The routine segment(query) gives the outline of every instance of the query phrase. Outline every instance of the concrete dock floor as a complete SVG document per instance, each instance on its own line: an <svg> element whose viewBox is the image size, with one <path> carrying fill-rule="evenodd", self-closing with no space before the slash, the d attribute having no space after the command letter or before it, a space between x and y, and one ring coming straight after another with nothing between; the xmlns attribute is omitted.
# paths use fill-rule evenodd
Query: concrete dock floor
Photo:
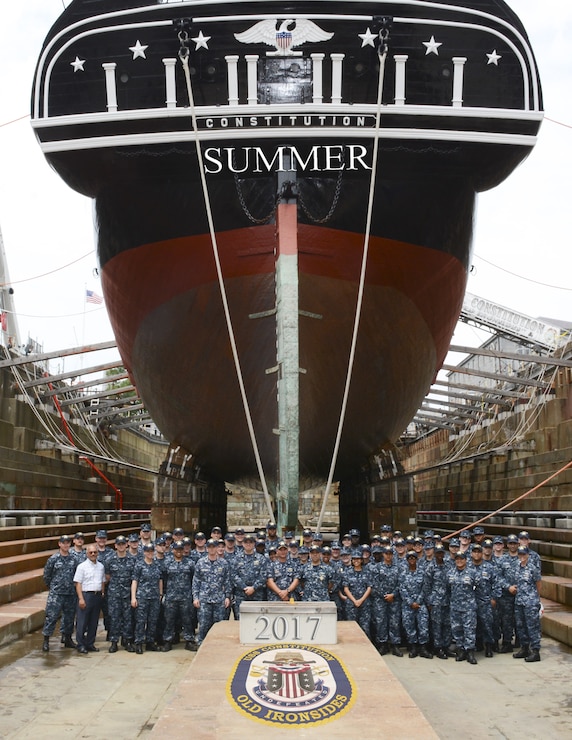
<svg viewBox="0 0 572 740"><path fill-rule="evenodd" d="M97 644L101 651L83 657L72 650L62 648L54 637L50 654L41 653L41 635L35 632L0 650L0 738L98 738L118 740L183 733L197 740L209 737L245 737L245 732L262 733L273 738L303 736L300 726L287 732L246 718L229 705L226 697L202 695L192 727L187 712L192 701L183 701L195 678L206 679L210 676L224 682L234 666L236 652L247 652L228 631L237 627L227 622L217 640L217 656L207 654L206 645L196 655L177 646L169 653L149 653L139 656L123 651L110 655L101 632ZM367 642L353 642L354 662L343 654L344 629L340 629L340 646L326 646L327 651L341 658L357 684L364 703L357 701L345 716L309 730L314 738L344 736L368 736L424 740L434 737L469 740L487 738L560 740L572 736L572 651L549 638L543 638L542 662L527 664L506 654L487 659L478 653L478 666L435 659L379 657Z"/></svg>

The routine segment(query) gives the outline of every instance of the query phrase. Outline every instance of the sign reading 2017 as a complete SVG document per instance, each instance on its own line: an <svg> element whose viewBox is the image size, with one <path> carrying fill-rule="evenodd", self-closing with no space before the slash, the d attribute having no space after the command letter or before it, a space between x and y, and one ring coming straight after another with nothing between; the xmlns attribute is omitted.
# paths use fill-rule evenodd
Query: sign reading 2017
<svg viewBox="0 0 572 740"><path fill-rule="evenodd" d="M322 617L318 615L295 615L289 614L285 616L265 615L260 615L255 621L255 629L254 640L264 642L288 640L302 640L311 642L315 641L322 621Z"/></svg>

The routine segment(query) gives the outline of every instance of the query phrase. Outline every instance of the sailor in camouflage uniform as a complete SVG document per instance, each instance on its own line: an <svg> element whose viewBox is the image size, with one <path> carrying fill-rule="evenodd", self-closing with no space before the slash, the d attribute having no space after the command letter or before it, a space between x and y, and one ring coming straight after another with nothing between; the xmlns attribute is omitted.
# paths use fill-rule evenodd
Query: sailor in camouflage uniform
<svg viewBox="0 0 572 740"><path fill-rule="evenodd" d="M74 576L78 561L69 553L72 540L68 535L62 535L59 539L58 545L59 551L50 556L44 568L44 581L49 590L45 612L45 618L42 633L44 638L42 649L45 653L49 651L49 638L53 634L57 620L61 617L61 630L65 647L75 648L76 646L72 639L72 634L74 626L74 611L76 607Z"/></svg>
<svg viewBox="0 0 572 740"><path fill-rule="evenodd" d="M493 647L496 642L494 634L494 620L493 613L496 608L501 592L500 582L497 578L497 572L493 563L483 560L483 549L480 544L474 543L471 550L472 566L477 574L477 579L475 587L475 591L477 610L477 642L484 645L485 657L493 658Z"/></svg>
<svg viewBox="0 0 572 740"><path fill-rule="evenodd" d="M154 558L154 544L145 544L143 548L143 559L136 561L132 576L131 593L131 603L135 611L135 653L142 654L142 644L146 642L146 650L157 651L155 639L163 587L161 566Z"/></svg>
<svg viewBox="0 0 572 740"><path fill-rule="evenodd" d="M403 654L399 648L401 623L401 606L399 598L399 567L393 561L393 548L387 545L383 547L374 546L372 550L374 562L369 565L372 581L371 607L372 611L372 638L381 655L385 655L391 650L392 654L401 658Z"/></svg>
<svg viewBox="0 0 572 740"><path fill-rule="evenodd" d="M414 658L418 656L431 659L434 655L428 650L429 634L429 619L427 607L425 603L424 584L424 571L417 568L417 553L412 550L407 553L408 570L402 572L399 587L402 609L402 621L409 645L409 657Z"/></svg>
<svg viewBox="0 0 572 740"><path fill-rule="evenodd" d="M500 616L502 636L502 644L499 651L501 653L513 653L512 639L515 632L515 604L516 582L516 574L519 567L519 562L517 551L519 545L518 538L515 534L509 534L507 538L507 546L508 552L503 555L500 561L501 579L501 586L502 590L499 602Z"/></svg>
<svg viewBox="0 0 572 740"><path fill-rule="evenodd" d="M119 639L122 639L122 643L129 652L134 652L133 643L133 629L131 599L131 585L135 559L127 556L127 538L121 535L116 537L115 544L116 551L113 557L107 559L104 566L107 583L106 589L108 602L110 653L117 652Z"/></svg>
<svg viewBox="0 0 572 740"><path fill-rule="evenodd" d="M351 558L352 566L344 572L343 583L344 592L347 597L346 608L346 616L348 621L356 621L367 636L371 639L371 604L372 578L371 569L364 567L363 554L354 551Z"/></svg>
<svg viewBox="0 0 572 740"><path fill-rule="evenodd" d="M230 605L232 589L229 566L227 560L217 558L217 541L210 538L207 542L207 556L202 558L196 563L192 586L193 603L198 611L199 623L199 631L197 643L200 646L213 624L225 619L226 611Z"/></svg>
<svg viewBox="0 0 572 740"><path fill-rule="evenodd" d="M457 646L457 662L466 660L473 665L477 663L475 655L476 639L477 611L475 591L477 576L473 568L467 568L467 553L459 551L455 556L455 567L450 570L448 576L448 581L450 596L451 626L453 638Z"/></svg>
<svg viewBox="0 0 572 740"><path fill-rule="evenodd" d="M540 662L540 643L541 639L540 612L539 583L541 579L540 569L534 560L530 558L530 552L528 546L519 546L517 552L519 567L516 574L515 612L516 630L521 646L519 652L513 654L513 658L524 658L526 662Z"/></svg>
<svg viewBox="0 0 572 740"><path fill-rule="evenodd" d="M243 552L235 559L231 573L234 600L233 607L235 620L240 618L240 604L244 601L257 601L266 600L266 585L268 574L269 559L262 553L254 550L255 539L253 535L247 534L243 542Z"/></svg>
<svg viewBox="0 0 572 740"><path fill-rule="evenodd" d="M435 654L440 660L457 655L449 649L452 640L451 631L450 608L449 592L447 576L450 568L445 561L445 547L440 543L435 546L435 557L426 573L424 586L426 603L429 611L431 632Z"/></svg>
<svg viewBox="0 0 572 740"><path fill-rule="evenodd" d="M194 642L194 629L192 617L192 583L195 565L191 559L183 557L184 545L182 541L176 541L172 547L172 556L166 559L162 567L163 583L165 624L163 635L164 644L162 649L164 653L171 650L172 644L175 639L178 625L182 624L183 635L186 650L195 650L196 646Z"/></svg>
<svg viewBox="0 0 572 740"><path fill-rule="evenodd" d="M297 563L293 560L288 558L288 547L284 541L279 541L276 549L277 555L277 560L269 564L267 574L267 585L268 601L285 601L294 600L294 593L299 583Z"/></svg>
<svg viewBox="0 0 572 740"><path fill-rule="evenodd" d="M334 573L332 567L321 562L321 548L317 545L310 546L310 561L301 567L299 573L299 577L303 584L302 601L306 602L329 601L330 590L333 586L334 578Z"/></svg>

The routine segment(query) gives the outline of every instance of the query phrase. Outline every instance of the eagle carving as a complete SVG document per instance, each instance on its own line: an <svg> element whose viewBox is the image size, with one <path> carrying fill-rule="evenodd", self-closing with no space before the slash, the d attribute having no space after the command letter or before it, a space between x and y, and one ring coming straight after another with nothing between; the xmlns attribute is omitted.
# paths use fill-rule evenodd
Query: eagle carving
<svg viewBox="0 0 572 740"><path fill-rule="evenodd" d="M236 40L242 43L262 43L274 47L273 51L267 52L266 56L302 56L302 51L292 51L293 48L301 45L306 42L321 42L331 39L334 34L326 32L313 22L307 19L286 19L277 27L279 21L275 19L267 19L259 22L242 33L234 34ZM293 29L288 28L295 23Z"/></svg>

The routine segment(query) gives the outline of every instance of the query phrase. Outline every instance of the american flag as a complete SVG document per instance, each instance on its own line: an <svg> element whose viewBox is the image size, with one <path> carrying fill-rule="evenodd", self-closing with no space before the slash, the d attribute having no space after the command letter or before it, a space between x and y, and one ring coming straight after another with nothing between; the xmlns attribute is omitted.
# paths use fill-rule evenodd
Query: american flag
<svg viewBox="0 0 572 740"><path fill-rule="evenodd" d="M93 291L89 290L86 290L86 303L98 304L102 304L103 300L103 298L99 295Z"/></svg>

